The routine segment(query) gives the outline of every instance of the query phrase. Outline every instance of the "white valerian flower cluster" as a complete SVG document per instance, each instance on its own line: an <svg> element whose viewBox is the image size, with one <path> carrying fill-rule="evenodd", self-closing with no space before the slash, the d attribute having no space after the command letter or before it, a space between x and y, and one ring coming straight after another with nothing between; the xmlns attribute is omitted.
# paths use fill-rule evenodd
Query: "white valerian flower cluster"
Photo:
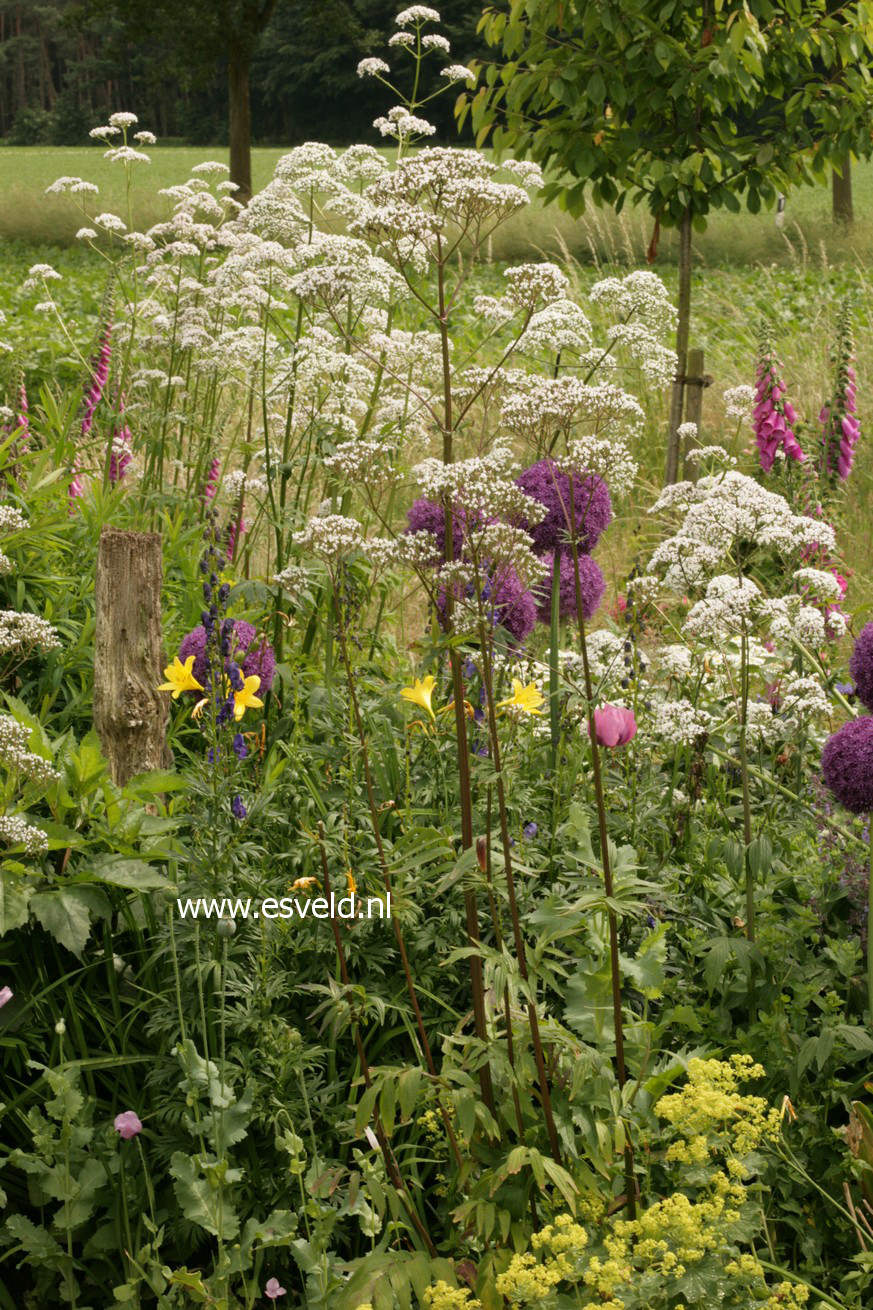
<svg viewBox="0 0 873 1310"><path fill-rule="evenodd" d="M590 321L582 308L570 299L561 299L550 302L532 315L519 343L519 350L523 353L547 352L561 355L580 354L588 349L592 340L592 329ZM487 314L486 301L494 303L495 311L512 318L512 307L504 301L497 301L485 296L478 298L474 305L475 312Z"/></svg>
<svg viewBox="0 0 873 1310"><path fill-rule="evenodd" d="M655 386L666 387L674 380L677 367L677 356L675 351L661 343L652 328L644 322L618 322L607 329L607 338L612 344L622 346L639 367L644 377ZM682 428L695 427L692 436L696 436L696 425L686 423Z"/></svg>
<svg viewBox="0 0 873 1310"><path fill-rule="evenodd" d="M814 650L822 648L828 638L835 639L843 636L846 629L845 617L840 611L832 609L824 611L806 601L802 595L792 594L783 597L761 600L760 609L762 617L769 622L771 635L774 640L790 645L795 642Z"/></svg>
<svg viewBox="0 0 873 1310"><path fill-rule="evenodd" d="M378 117L374 120L373 125L383 136L389 136L399 141L408 142L420 137L434 135L436 131L435 125L408 110L404 105L389 108L387 115Z"/></svg>
<svg viewBox="0 0 873 1310"><path fill-rule="evenodd" d="M0 816L0 838L13 846L23 846L25 851L29 855L36 855L44 853L48 850L48 839L45 833L39 829L29 824L19 815L6 814Z"/></svg>
<svg viewBox="0 0 873 1310"><path fill-rule="evenodd" d="M842 588L835 574L829 571L808 567L803 567L795 571L794 576L804 591L813 595L819 600L825 602L839 601L842 596Z"/></svg>
<svg viewBox="0 0 873 1310"><path fill-rule="evenodd" d="M712 721L710 715L687 700L683 699L659 701L653 706L652 731L668 745L680 746L693 744L708 733Z"/></svg>
<svg viewBox="0 0 873 1310"><path fill-rule="evenodd" d="M521 491L514 478L517 468L516 458L507 444L496 443L488 453L447 464L435 458L428 458L413 468L412 473L427 498L440 503L449 504L462 513L467 531L481 533L491 521L498 518L515 524L540 522L546 512L543 504Z"/></svg>
<svg viewBox="0 0 873 1310"><path fill-rule="evenodd" d="M60 774L49 762L29 749L30 732L27 728L9 715L0 715L0 762L5 768L34 782L47 784L59 780Z"/></svg>
<svg viewBox="0 0 873 1310"><path fill-rule="evenodd" d="M48 621L29 613L6 610L0 612L0 654L17 653L23 656L35 649L47 651L59 648L61 643L56 629Z"/></svg>
<svg viewBox="0 0 873 1310"><path fill-rule="evenodd" d="M691 652L687 646L677 643L661 647L657 653L658 660L661 671L667 676L682 679L687 678L692 672L692 659Z"/></svg>
<svg viewBox="0 0 873 1310"><path fill-rule="evenodd" d="M717 466L733 466L737 465L737 459L732 455L721 445L715 444L701 447L693 446L687 451L686 456L687 461L700 465L707 462ZM695 424L683 424L679 431L684 427L692 427L697 428Z"/></svg>
<svg viewBox="0 0 873 1310"><path fill-rule="evenodd" d="M750 421L755 402L755 388L749 385L740 385L735 387L726 389L723 395L726 417L745 422Z"/></svg>
<svg viewBox="0 0 873 1310"><path fill-rule="evenodd" d="M659 334L665 334L675 326L677 312L670 300L665 286L657 275L648 271L635 271L624 278L608 277L595 284L589 293L592 303L607 305L617 317L626 321L635 319Z"/></svg>
<svg viewBox="0 0 873 1310"><path fill-rule="evenodd" d="M391 453L381 442L370 440L354 440L341 443L332 454L323 460L324 468L353 484L365 480L369 486L387 486L399 480L400 474L390 463Z"/></svg>
<svg viewBox="0 0 873 1310"><path fill-rule="evenodd" d="M683 624L683 630L694 636L722 640L741 631L744 624L749 625L755 605L760 599L760 592L756 583L750 578L724 574L713 577L708 584L704 597L693 605Z"/></svg>
<svg viewBox="0 0 873 1310"><path fill-rule="evenodd" d="M592 434L574 438L567 442L567 454L557 459L558 465L567 473L582 474L586 472L597 476L608 484L611 494L616 497L626 495L631 491L638 471L638 464L631 454L628 444L617 432L607 437ZM622 414L626 423L635 431L638 420L634 406L623 404L614 410L614 414ZM615 391L615 388L601 387L601 391Z"/></svg>
<svg viewBox="0 0 873 1310"><path fill-rule="evenodd" d="M565 300L569 287L569 280L562 270L552 263L528 263L509 268L504 271L507 287L507 294L510 301L522 308L535 308L537 304Z"/></svg>
<svg viewBox="0 0 873 1310"><path fill-rule="evenodd" d="M697 483L681 482L666 488L649 512L677 508L685 511L685 517L678 531L659 545L649 561L648 571L653 574L664 568L664 581L669 589L682 593L690 587L698 587L742 545L747 552L751 547L772 548L787 555L817 543L825 550L836 550L833 529L821 521L795 514L783 497L764 488L752 478L733 470L701 478Z"/></svg>
<svg viewBox="0 0 873 1310"><path fill-rule="evenodd" d="M558 431L568 434L579 425L589 430L589 435L576 438L589 444L594 455L594 442L608 435L613 442L622 431L637 431L644 419L644 412L635 397L610 383L588 384L575 377L531 378L522 376L520 389L509 394L503 404L501 417L504 426L536 447L551 446L551 439ZM577 463L582 453L577 450L570 458L570 463ZM605 459L606 441L599 453ZM618 459L608 461L615 467Z"/></svg>
<svg viewBox="0 0 873 1310"><path fill-rule="evenodd" d="M829 716L831 709L829 701L818 677L814 675L804 675L793 671L788 673L780 685L780 700L778 712L786 729L796 732L815 718Z"/></svg>
<svg viewBox="0 0 873 1310"><path fill-rule="evenodd" d="M330 558L334 558L361 551L364 545L364 538L361 526L356 520L337 514L320 514L310 519L302 530L295 533L292 538L293 544L304 550Z"/></svg>
<svg viewBox="0 0 873 1310"><path fill-rule="evenodd" d="M0 504L0 534L10 534L24 530L27 526L27 520L16 507L6 504ZM10 573L13 568L13 562L0 550L0 574L4 575ZM11 410L9 418L13 417Z"/></svg>
<svg viewBox="0 0 873 1310"><path fill-rule="evenodd" d="M24 292L41 291L47 289L47 284L51 281L61 281L61 274L50 265L43 263L33 264L29 269L28 274L23 284Z"/></svg>

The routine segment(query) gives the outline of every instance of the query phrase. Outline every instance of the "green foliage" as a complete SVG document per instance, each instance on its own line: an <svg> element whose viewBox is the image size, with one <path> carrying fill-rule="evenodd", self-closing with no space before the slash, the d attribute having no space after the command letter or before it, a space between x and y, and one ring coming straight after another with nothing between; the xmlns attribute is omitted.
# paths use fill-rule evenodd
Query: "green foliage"
<svg viewBox="0 0 873 1310"><path fill-rule="evenodd" d="M583 211L588 191L596 204L644 204L659 222L675 226L688 209L702 228L710 210L724 207L736 213L744 203L753 214L783 190L822 175L829 159L870 153L870 139L865 127L869 104L870 31L865 6L835 10L822 1L806 5L668 3L654 15L647 0L592 6L553 0L517 0L506 8L488 10L481 24L488 43L501 49L508 62L485 66L485 84L462 109L462 121L470 114L479 142L490 136L496 147L523 153L554 170L545 194L575 213Z"/></svg>

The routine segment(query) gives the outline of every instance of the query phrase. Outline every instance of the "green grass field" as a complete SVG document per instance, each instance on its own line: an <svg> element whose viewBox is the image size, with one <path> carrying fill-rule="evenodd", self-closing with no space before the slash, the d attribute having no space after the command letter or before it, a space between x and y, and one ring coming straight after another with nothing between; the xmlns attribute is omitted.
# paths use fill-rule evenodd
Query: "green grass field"
<svg viewBox="0 0 873 1310"><path fill-rule="evenodd" d="M855 205L858 222L850 236L835 230L830 220L830 190L826 187L806 188L790 197L783 227L777 228L773 213L714 216L706 233L695 236L696 256L702 265L737 265L754 261L777 262L803 257L804 250L816 252L824 241L829 259L866 258L873 235L873 165L857 165L854 174ZM60 175L81 176L99 185L98 211L126 212L123 170L104 159L101 147L88 148L36 147L0 147L0 237L42 243L70 242L83 220L68 197L46 197L45 188ZM492 250L495 258L515 258L529 250L566 251L584 263L598 260L636 264L644 261L651 234L651 218L637 209L617 217L609 211L591 210L579 220L536 204L502 231ZM187 180L191 166L203 160L227 158L223 147L152 147L152 164L141 166L135 177L133 216L139 228L163 217L168 202L157 194L161 188ZM258 189L269 180L282 148L260 148L253 150L253 182ZM673 233L663 233L659 261L670 261L674 248Z"/></svg>

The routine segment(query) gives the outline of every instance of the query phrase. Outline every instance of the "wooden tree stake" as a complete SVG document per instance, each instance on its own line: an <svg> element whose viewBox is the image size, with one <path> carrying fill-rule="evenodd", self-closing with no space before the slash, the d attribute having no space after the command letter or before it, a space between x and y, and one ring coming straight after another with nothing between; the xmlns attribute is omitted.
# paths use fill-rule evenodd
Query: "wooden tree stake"
<svg viewBox="0 0 873 1310"><path fill-rule="evenodd" d="M693 439L686 439L684 447L684 478L696 482L698 475L698 463L688 457L692 449L701 445L700 436L703 390L711 384L714 379L704 373L704 351L697 348L688 350L687 361L685 415L685 422L694 423L697 429L697 436Z"/></svg>
<svg viewBox="0 0 873 1310"><path fill-rule="evenodd" d="M168 767L173 760L166 741L169 699L157 690L165 663L161 619L162 561L160 534L103 528L100 538L95 579L96 615L93 720L116 785L123 785L138 772Z"/></svg>

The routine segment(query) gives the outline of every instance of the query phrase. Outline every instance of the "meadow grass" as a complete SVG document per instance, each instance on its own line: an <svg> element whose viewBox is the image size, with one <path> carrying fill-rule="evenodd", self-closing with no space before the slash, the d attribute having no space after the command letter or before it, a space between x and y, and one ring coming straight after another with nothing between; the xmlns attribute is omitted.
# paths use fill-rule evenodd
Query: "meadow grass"
<svg viewBox="0 0 873 1310"><path fill-rule="evenodd" d="M783 228L777 227L772 210L754 215L714 213L705 233L695 235L695 256L701 267L791 260L791 245L804 242L811 250L826 242L829 260L864 258L873 238L873 164L856 164L853 177L857 223L849 234L834 227L830 217L830 188L825 186L803 188L789 198ZM103 157L103 147L0 147L0 238L52 243L72 242L84 219L68 198L44 195L47 186L61 175L85 177L100 186L98 208L127 215L123 171ZM536 249L552 255L565 250L581 262L604 261L633 265L644 262L652 233L652 219L645 211L628 209L618 216L610 210L591 209L577 220L555 208L536 203L502 228L491 249L494 259L515 259ZM157 194L161 188L186 181L193 165L207 159L225 159L224 147L150 147L151 164L139 166L133 199L133 221L140 230L165 216L168 202ZM263 147L252 150L253 184L257 190L267 183L284 148ZM673 263L676 246L675 232L663 230L659 246L658 263Z"/></svg>

